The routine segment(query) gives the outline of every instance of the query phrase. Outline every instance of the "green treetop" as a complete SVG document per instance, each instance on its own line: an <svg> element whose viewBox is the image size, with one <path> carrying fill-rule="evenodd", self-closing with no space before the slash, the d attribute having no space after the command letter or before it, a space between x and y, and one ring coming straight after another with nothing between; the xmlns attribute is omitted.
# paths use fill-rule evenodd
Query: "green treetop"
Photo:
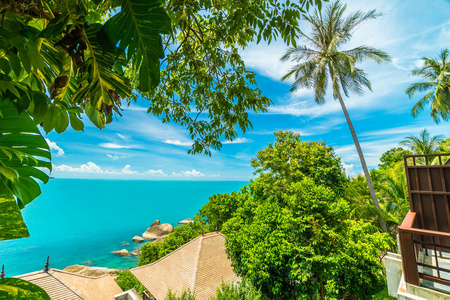
<svg viewBox="0 0 450 300"><path fill-rule="evenodd" d="M340 164L340 159L335 156L332 148L320 143L301 141L298 135L288 132L277 132L276 136L277 140L261 151L253 161L254 166L262 169L257 170L259 176L238 193L217 195L200 211L208 224L218 224L229 218L222 226L222 232L227 236L227 250L236 273L241 276L270 299L308 299L318 293L323 300L325 296L338 298L350 295L365 299L383 287L384 280L378 254L379 249L386 249L390 240L388 236L366 222L349 220L350 208L348 204L340 195L347 183ZM235 199L235 203L227 210L227 205ZM283 150L290 155L277 155Z"/></svg>

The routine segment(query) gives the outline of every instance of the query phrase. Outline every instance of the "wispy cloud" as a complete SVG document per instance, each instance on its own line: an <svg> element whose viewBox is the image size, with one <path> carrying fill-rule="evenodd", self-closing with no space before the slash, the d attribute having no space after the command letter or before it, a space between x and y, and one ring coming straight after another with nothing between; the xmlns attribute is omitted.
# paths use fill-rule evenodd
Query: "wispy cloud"
<svg viewBox="0 0 450 300"><path fill-rule="evenodd" d="M180 173L173 172L172 175L174 176L178 176L195 177L202 177L206 175L202 173L201 172L194 169L190 171L189 170L185 171L181 171ZM215 177L217 177L216 175Z"/></svg>
<svg viewBox="0 0 450 300"><path fill-rule="evenodd" d="M123 145L115 143L100 143L99 146L104 148L113 149L128 149L139 148L138 146L134 145Z"/></svg>
<svg viewBox="0 0 450 300"><path fill-rule="evenodd" d="M253 140L246 138L237 138L232 141L227 140L222 142L222 144L234 144L251 143L252 141Z"/></svg>
<svg viewBox="0 0 450 300"><path fill-rule="evenodd" d="M168 139L164 141L164 143L169 144L180 146L191 146L192 144L192 142L184 142L177 140L172 140Z"/></svg>
<svg viewBox="0 0 450 300"><path fill-rule="evenodd" d="M107 157L113 160L115 160L127 158L127 156L125 155L120 155L120 156L116 154L115 155L107 154Z"/></svg>

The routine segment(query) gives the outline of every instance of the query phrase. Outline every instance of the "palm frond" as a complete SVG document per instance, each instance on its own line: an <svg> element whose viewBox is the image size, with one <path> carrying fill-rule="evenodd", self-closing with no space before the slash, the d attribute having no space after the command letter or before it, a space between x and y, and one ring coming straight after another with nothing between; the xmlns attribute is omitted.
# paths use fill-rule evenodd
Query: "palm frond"
<svg viewBox="0 0 450 300"><path fill-rule="evenodd" d="M365 46L360 46L349 50L341 51L344 53L348 55L354 56L358 62L369 60L378 64L387 62L391 60L390 56L384 51L378 49L373 47L367 46L363 45Z"/></svg>
<svg viewBox="0 0 450 300"><path fill-rule="evenodd" d="M412 98L416 92L422 92L427 91L436 87L436 84L433 82L423 82L419 83L415 83L411 84L406 90L406 94L410 97L408 98Z"/></svg>

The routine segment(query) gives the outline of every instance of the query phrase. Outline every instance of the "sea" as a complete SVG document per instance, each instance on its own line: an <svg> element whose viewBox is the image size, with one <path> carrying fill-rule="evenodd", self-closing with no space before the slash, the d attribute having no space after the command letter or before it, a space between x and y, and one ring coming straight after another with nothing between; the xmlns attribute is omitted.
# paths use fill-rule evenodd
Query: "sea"
<svg viewBox="0 0 450 300"><path fill-rule="evenodd" d="M134 256L120 257L111 253L111 251L125 249L131 251L139 248L144 243L133 243L132 238L136 235L140 235L156 220L178 226L177 222L187 218L193 218L201 207L206 204L210 196L219 193L228 193L239 189L249 182L235 181L155 181L133 180L52 179L47 184L42 186L42 194L21 211L31 237L0 242L0 266L4 264L6 277L8 277L44 269L48 255L50 268L63 269L67 266L76 264L121 269L125 269L137 266L138 258Z"/></svg>

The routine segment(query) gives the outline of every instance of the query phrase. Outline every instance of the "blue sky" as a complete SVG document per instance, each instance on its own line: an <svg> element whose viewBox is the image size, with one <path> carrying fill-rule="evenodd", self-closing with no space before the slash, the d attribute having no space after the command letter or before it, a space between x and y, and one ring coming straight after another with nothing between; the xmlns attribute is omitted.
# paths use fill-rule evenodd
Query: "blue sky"
<svg viewBox="0 0 450 300"><path fill-rule="evenodd" d="M291 64L280 62L279 58L283 55L287 48L281 41L270 44L252 44L241 52L247 67L257 73L258 88L275 103L266 114L250 114L254 129L240 135L233 143L224 143L222 150L213 152L211 157L203 155L189 155L190 142L187 130L176 124L164 124L157 118L146 113L146 100L141 100L124 110L123 117L115 120L101 131L87 121L84 133L69 130L62 134L52 132L46 136L52 148L54 169L52 176L58 178L148 179L155 180L250 180L253 172L249 161L262 148L274 139L273 131L290 130L300 133L304 140L321 140L334 147L336 152L342 159L348 175L353 176L362 171L349 130L338 102L333 100L331 93L327 93L327 103L321 107L314 103L311 90L302 90L294 94L289 93L290 82L281 82L280 78L287 72ZM436 125L429 115L429 108L416 120L410 114L411 108L419 98L409 99L404 92L409 84L421 80L408 75L411 69L419 65L422 57L437 56L441 50L450 46L450 1L391 0L365 1L346 1L349 11L376 9L384 14L378 19L365 24L355 32L353 38L344 48L351 48L362 44L374 46L388 52L392 58L392 63L381 65L365 62L359 66L367 72L372 83L373 92L368 91L362 96L353 95L345 100L369 167L376 167L382 153L398 144L405 136L418 133L426 127L433 135L441 134L449 136L449 123L445 122ZM301 23L302 30L308 31L308 24Z"/></svg>

